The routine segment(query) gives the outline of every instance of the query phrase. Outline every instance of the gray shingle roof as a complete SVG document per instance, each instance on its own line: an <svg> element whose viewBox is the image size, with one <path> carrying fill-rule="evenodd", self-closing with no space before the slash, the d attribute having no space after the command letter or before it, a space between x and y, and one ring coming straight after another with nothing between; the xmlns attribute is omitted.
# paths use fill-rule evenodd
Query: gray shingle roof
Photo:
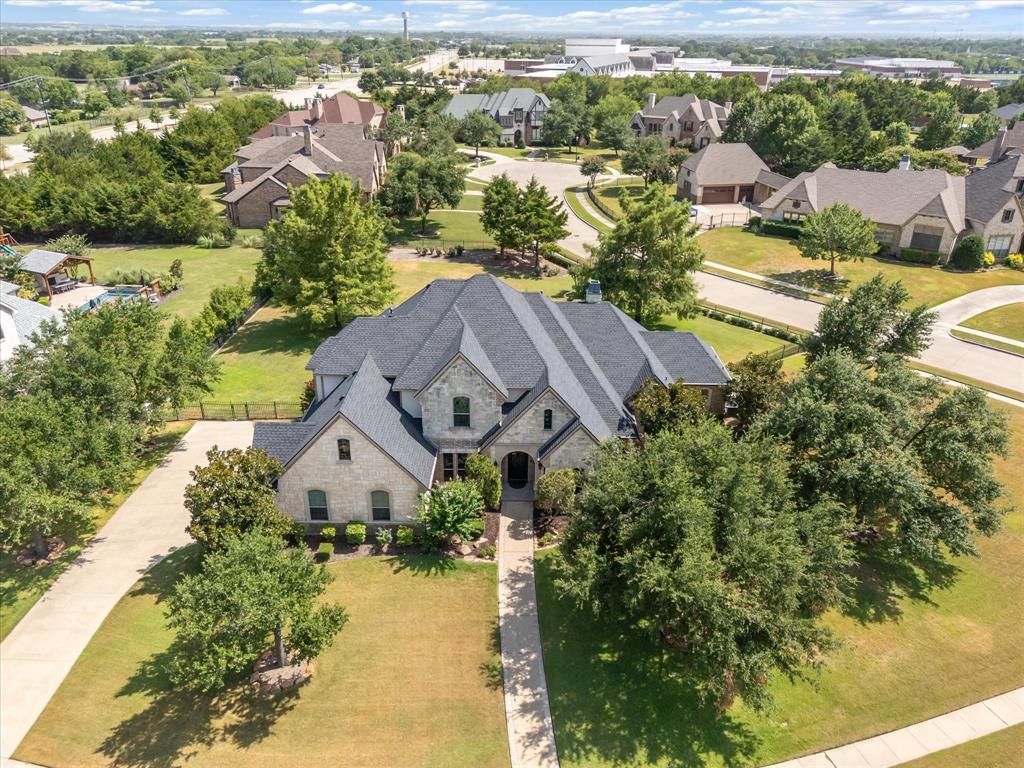
<svg viewBox="0 0 1024 768"><path fill-rule="evenodd" d="M63 261L69 257L68 254L59 253L41 249L33 249L23 257L21 262L20 267L24 271L36 274L46 274L56 267Z"/></svg>
<svg viewBox="0 0 1024 768"><path fill-rule="evenodd" d="M512 115L515 109L528 110L538 98L545 107L551 106L547 96L537 93L533 88L511 88L507 90L492 94L456 94L444 108L443 113L454 117L460 120L472 111L483 111L495 118L503 116Z"/></svg>
<svg viewBox="0 0 1024 768"><path fill-rule="evenodd" d="M966 178L966 183L967 218L982 225L990 222L997 213L1011 204L1016 190L1017 180L1024 178L1024 157L1014 155L987 165L970 173Z"/></svg>
<svg viewBox="0 0 1024 768"><path fill-rule="evenodd" d="M679 174L679 180L686 178L684 170L692 171L696 184L700 186L733 185L753 185L762 171L770 170L767 165L746 143L723 143L717 142L706 146L690 157L682 164Z"/></svg>
<svg viewBox="0 0 1024 768"><path fill-rule="evenodd" d="M1021 148L1024 148L1024 120L1015 124L1013 128L1007 128L1002 142L1001 154L1020 154ZM988 141L967 153L964 157L975 159L989 160L990 159L998 137Z"/></svg>
<svg viewBox="0 0 1024 768"><path fill-rule="evenodd" d="M4 324L0 323L0 336L5 354L12 351L14 347L28 342L30 336L39 330L43 323L50 321L63 322L63 316L59 311L35 301L21 298L16 295L19 286L0 280L0 312L9 315L13 321L14 338L7 338L1 329Z"/></svg>
<svg viewBox="0 0 1024 768"><path fill-rule="evenodd" d="M1018 115L1024 112L1024 103L1011 103L991 110L990 113L998 117L1003 120L1010 120L1014 118Z"/></svg>

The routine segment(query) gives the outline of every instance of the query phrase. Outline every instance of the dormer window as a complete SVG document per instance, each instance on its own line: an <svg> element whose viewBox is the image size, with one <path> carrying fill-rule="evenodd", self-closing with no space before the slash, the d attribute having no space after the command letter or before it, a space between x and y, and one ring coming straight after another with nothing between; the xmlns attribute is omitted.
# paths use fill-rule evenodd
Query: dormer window
<svg viewBox="0 0 1024 768"><path fill-rule="evenodd" d="M351 461L351 451L350 440L346 438L342 438L337 440L338 461Z"/></svg>
<svg viewBox="0 0 1024 768"><path fill-rule="evenodd" d="M470 406L470 401L468 397L462 396L453 397L452 405L453 413L453 427L471 427Z"/></svg>
<svg viewBox="0 0 1024 768"><path fill-rule="evenodd" d="M1024 194L1024 179L1017 180L1016 189L1017 194Z"/></svg>
<svg viewBox="0 0 1024 768"><path fill-rule="evenodd" d="M543 430L551 430L553 427L553 413L552 409L545 409L543 412Z"/></svg>

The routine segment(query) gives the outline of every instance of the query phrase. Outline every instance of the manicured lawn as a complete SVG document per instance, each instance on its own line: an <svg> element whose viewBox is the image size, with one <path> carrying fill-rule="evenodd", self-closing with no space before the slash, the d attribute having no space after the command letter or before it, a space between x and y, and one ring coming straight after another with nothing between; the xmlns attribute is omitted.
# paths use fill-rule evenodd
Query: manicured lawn
<svg viewBox="0 0 1024 768"><path fill-rule="evenodd" d="M784 346L785 341L755 331L703 316L698 316L690 319L678 320L673 317L665 318L655 329L660 330L692 331L713 348L724 363L733 363L743 359L747 354L776 350Z"/></svg>
<svg viewBox="0 0 1024 768"><path fill-rule="evenodd" d="M827 279L828 263L811 261L802 257L794 244L783 238L756 235L737 228L719 228L701 235L699 240L708 260L805 286L834 291L837 286ZM864 282L880 272L890 279L901 279L911 295L912 301L933 306L975 290L1004 284L1024 284L1024 274L1007 268L998 268L976 273L964 273L923 266L873 259L837 264L837 271L847 287Z"/></svg>
<svg viewBox="0 0 1024 768"><path fill-rule="evenodd" d="M979 542L980 558L957 558L950 567L925 571L875 562L848 612L831 614L827 620L845 647L832 655L817 685L773 680L777 709L760 716L739 705L720 717L701 707L680 666L652 637L613 621L597 620L560 599L554 581L558 552L550 549L538 555L538 594L546 673L560 759L563 766L761 765L853 741L925 719L1024 684L1020 650L1024 643L1024 625L1019 618L1024 598L1024 574L1019 567L1024 538L1024 410L992 402L1010 418L1014 429L1010 459L999 462L998 471L1016 510L999 534ZM967 760L958 765L988 765Z"/></svg>
<svg viewBox="0 0 1024 768"><path fill-rule="evenodd" d="M988 768L1018 768L1024 761L1024 725L1017 725L952 748L947 749L905 764L903 768L963 768L967 766L974 766Z"/></svg>
<svg viewBox="0 0 1024 768"><path fill-rule="evenodd" d="M400 221L396 232L390 237L394 245L408 246L445 247L461 243L467 248L489 248L494 246L492 238L483 231L478 215L448 210L439 210L431 213L427 220L426 235L422 234L420 218L411 218Z"/></svg>
<svg viewBox="0 0 1024 768"><path fill-rule="evenodd" d="M982 336L971 331L958 328L952 328L949 332L953 337L968 341L995 349L1017 354L1024 355L1024 348L1013 344Z"/></svg>
<svg viewBox="0 0 1024 768"><path fill-rule="evenodd" d="M459 210L482 211L483 197L480 195L474 195L464 194L457 208Z"/></svg>
<svg viewBox="0 0 1024 768"><path fill-rule="evenodd" d="M594 207L592 202L588 198L584 187L566 189L564 195L565 202L572 211L574 213L585 222L598 231L604 233L611 232L610 227L594 217L584 205L584 201L592 207Z"/></svg>
<svg viewBox="0 0 1024 768"><path fill-rule="evenodd" d="M131 480L127 489L111 496L93 507L91 524L83 531L69 532L65 534L68 545L60 557L43 566L22 566L17 564L14 554L4 553L0 560L0 639L4 638L30 609L57 578L66 570L89 541L101 528L131 493L165 457L193 424L190 422L174 422L160 430L153 439L151 448L145 453L138 471Z"/></svg>
<svg viewBox="0 0 1024 768"><path fill-rule="evenodd" d="M170 246L135 246L93 247L88 254L93 258L93 269L97 280L103 280L116 269L127 270L144 269L153 273L166 272L174 259L182 259L184 279L182 288L161 305L168 313L188 318L197 316L207 301L211 291L215 286L235 283L240 276L251 283L262 252L257 248L248 249L235 245L221 249L206 249L188 245Z"/></svg>
<svg viewBox="0 0 1024 768"><path fill-rule="evenodd" d="M644 190L644 184L642 179L627 178L619 180L618 183L600 186L595 191L595 195L602 204L616 217L620 217L623 213L619 195L628 195L635 199L642 195Z"/></svg>
<svg viewBox="0 0 1024 768"><path fill-rule="evenodd" d="M979 314L961 323L962 326L1003 336L1024 342L1024 303L1016 303L1007 305Z"/></svg>
<svg viewBox="0 0 1024 768"><path fill-rule="evenodd" d="M17 758L54 767L203 765L223 767L268 768L337 765L349 768L387 766L434 768L472 766L500 768L509 764L501 687L491 677L498 658L496 619L496 566L445 562L428 556L362 558L329 565L336 578L326 596L346 606L350 619L333 646L316 661L314 676L302 689L267 700L250 695L243 684L218 698L171 691L161 669L171 637L164 624L164 602L180 572L196 567L196 551L190 547L153 568L112 611L17 751Z"/></svg>

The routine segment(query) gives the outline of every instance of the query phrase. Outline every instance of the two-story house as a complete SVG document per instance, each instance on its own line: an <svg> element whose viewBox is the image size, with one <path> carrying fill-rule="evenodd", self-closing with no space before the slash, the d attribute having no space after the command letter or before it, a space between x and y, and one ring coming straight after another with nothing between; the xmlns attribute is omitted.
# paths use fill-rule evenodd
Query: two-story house
<svg viewBox="0 0 1024 768"><path fill-rule="evenodd" d="M532 144L541 140L544 117L550 103L548 97L529 88L513 88L494 94L456 94L444 108L443 113L459 121L471 112L481 111L493 118L501 127L500 143L504 145Z"/></svg>
<svg viewBox="0 0 1024 768"><path fill-rule="evenodd" d="M290 111L284 113L250 136L252 140L262 139L274 136L300 135L306 125L318 128L328 125L364 125L366 135L374 138L378 137L381 125L388 112L383 107L368 99L359 99L344 91L340 91L325 99L318 95L305 99L304 108Z"/></svg>
<svg viewBox="0 0 1024 768"><path fill-rule="evenodd" d="M417 497L434 483L462 477L468 455L485 453L500 467L506 494L531 499L536 478L548 470L581 466L600 440L638 438L636 423L627 403L641 385L652 378L666 385L679 379L705 393L710 411L722 411L728 373L713 350L691 332L649 331L600 298L600 285L592 283L585 302L555 302L541 293L521 293L489 274L464 280L436 280L400 305L375 317L360 317L320 345L307 366L314 374L317 400L297 423L257 423L253 443L279 459L285 468L277 480L277 503L282 512L304 523L357 520L372 522L409 521L417 512Z"/></svg>
<svg viewBox="0 0 1024 768"><path fill-rule="evenodd" d="M984 238L986 250L992 252L997 260L1001 260L1010 254L1024 252L1024 167L1024 157L1017 155L1005 155L999 160L971 172L966 178L966 220L970 234L976 234Z"/></svg>
<svg viewBox="0 0 1024 768"><path fill-rule="evenodd" d="M636 112L631 119L631 126L636 136L659 135L666 137L672 146L684 146L700 149L720 139L727 123L732 106L731 102L721 105L706 99L699 99L694 93L681 96L667 96L658 101L656 94L650 93L644 109Z"/></svg>

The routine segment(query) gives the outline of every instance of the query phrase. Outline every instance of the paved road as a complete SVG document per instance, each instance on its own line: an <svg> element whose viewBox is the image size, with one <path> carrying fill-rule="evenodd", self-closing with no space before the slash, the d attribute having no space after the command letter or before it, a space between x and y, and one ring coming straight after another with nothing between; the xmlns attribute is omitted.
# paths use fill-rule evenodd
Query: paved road
<svg viewBox="0 0 1024 768"><path fill-rule="evenodd" d="M146 570L177 549L191 542L185 530L189 518L183 506L183 491L189 480L188 471L205 461L206 451L215 444L223 449L252 445L252 422L199 422L129 497L75 561L0 644L0 758L9 758L23 739L111 609Z"/></svg>
<svg viewBox="0 0 1024 768"><path fill-rule="evenodd" d="M414 72L419 71L432 72L446 66L451 61L457 59L457 51L445 49L446 50L436 51L425 56L423 62L408 67L409 71Z"/></svg>
<svg viewBox="0 0 1024 768"><path fill-rule="evenodd" d="M504 501L502 505L499 538L498 580L500 632L506 718L512 768L559 768L546 684L537 610L534 570L533 525L533 503Z"/></svg>
<svg viewBox="0 0 1024 768"><path fill-rule="evenodd" d="M957 325L967 319L981 313L1007 304L1018 303L1024 303L1024 285L1004 285L978 290L938 305L934 309L938 315L938 324L950 327Z"/></svg>
<svg viewBox="0 0 1024 768"><path fill-rule="evenodd" d="M346 91L358 96L363 94L357 84L359 77L353 76L340 79L320 80L311 85L273 92L270 95L286 104L295 106L300 108L304 106L304 100L318 94L326 98L340 91ZM322 82L324 89L317 88Z"/></svg>

